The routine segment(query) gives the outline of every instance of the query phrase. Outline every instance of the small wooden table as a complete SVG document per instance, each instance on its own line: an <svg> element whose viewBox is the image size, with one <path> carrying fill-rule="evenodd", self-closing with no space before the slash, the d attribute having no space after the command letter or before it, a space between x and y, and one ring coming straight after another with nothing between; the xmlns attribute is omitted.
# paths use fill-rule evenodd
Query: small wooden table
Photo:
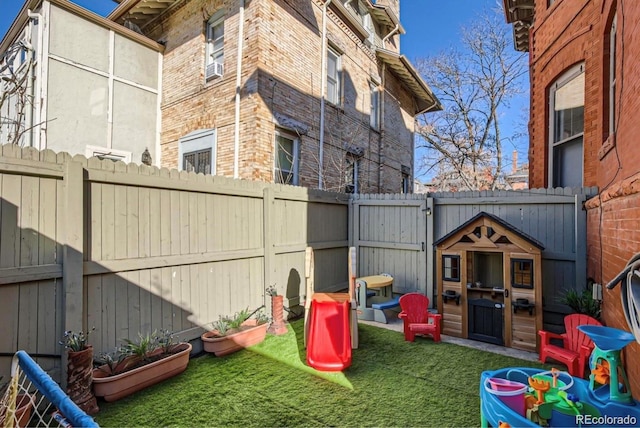
<svg viewBox="0 0 640 428"><path fill-rule="evenodd" d="M371 308L371 304L384 302L392 299L392 291L393 277L385 275L374 275L356 278L358 286L358 302L357 309L359 319L370 321L380 319L387 319L384 317L376 316L375 312L379 310ZM374 290L378 290L379 294L375 296L367 298L367 292L369 289Z"/></svg>

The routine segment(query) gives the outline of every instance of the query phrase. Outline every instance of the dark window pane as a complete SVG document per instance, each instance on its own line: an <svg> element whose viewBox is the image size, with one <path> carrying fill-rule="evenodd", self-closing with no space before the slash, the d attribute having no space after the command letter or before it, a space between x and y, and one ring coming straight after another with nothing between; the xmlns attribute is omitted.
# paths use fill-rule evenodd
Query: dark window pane
<svg viewBox="0 0 640 428"><path fill-rule="evenodd" d="M553 152L553 163L554 169L552 187L582 187L583 151L583 138L581 136L577 138L554 147Z"/></svg>
<svg viewBox="0 0 640 428"><path fill-rule="evenodd" d="M183 155L183 170L190 172L194 171L192 172L207 174L211 174L211 157L212 159L211 149L206 149L204 150L187 153Z"/></svg>
<svg viewBox="0 0 640 428"><path fill-rule="evenodd" d="M513 287L520 288L533 288L533 260L512 259L512 283Z"/></svg>
<svg viewBox="0 0 640 428"><path fill-rule="evenodd" d="M451 281L460 281L460 256L443 256L443 279Z"/></svg>

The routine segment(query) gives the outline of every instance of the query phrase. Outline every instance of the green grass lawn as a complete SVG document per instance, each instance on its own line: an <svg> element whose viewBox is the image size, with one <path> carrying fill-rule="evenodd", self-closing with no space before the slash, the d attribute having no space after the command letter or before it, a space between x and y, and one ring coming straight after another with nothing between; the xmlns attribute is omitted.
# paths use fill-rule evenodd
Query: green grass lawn
<svg viewBox="0 0 640 428"><path fill-rule="evenodd" d="M479 426L479 379L482 371L510 366L529 367L551 367L535 363L446 343L433 343L431 339L418 337L415 343L405 342L402 333L366 325L359 326L360 348L353 350L353 364L342 373L321 373L306 366L302 337L303 325L301 320L290 323L288 333L281 336L270 336L261 344L222 358L206 355L192 359L186 371L178 376L114 403L99 402L101 410L95 420L103 427L155 426L278 427L345 426L410 426L414 427Z"/></svg>

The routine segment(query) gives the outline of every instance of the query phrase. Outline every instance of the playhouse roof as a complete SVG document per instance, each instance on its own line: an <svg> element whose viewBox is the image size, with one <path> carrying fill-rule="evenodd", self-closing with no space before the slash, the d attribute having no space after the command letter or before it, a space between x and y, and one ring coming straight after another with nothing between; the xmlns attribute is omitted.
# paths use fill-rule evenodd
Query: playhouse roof
<svg viewBox="0 0 640 428"><path fill-rule="evenodd" d="M433 246L438 246L464 230L477 223L479 225L485 223L486 219L503 228L508 232L522 239L541 250L544 250L544 245L539 241L521 231L501 218L489 213L482 211L477 214L453 230L434 242Z"/></svg>

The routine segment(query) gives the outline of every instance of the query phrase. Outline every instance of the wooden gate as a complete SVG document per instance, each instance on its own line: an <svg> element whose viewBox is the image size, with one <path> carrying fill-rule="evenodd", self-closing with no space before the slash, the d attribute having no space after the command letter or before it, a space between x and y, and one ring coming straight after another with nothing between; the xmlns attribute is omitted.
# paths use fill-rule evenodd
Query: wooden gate
<svg viewBox="0 0 640 428"><path fill-rule="evenodd" d="M432 200L424 195L354 195L350 212L351 238L351 246L358 248L358 276L379 274L384 272L394 276L393 293L404 293L416 291L426 294L434 306L432 279L432 218L431 213L433 209Z"/></svg>

